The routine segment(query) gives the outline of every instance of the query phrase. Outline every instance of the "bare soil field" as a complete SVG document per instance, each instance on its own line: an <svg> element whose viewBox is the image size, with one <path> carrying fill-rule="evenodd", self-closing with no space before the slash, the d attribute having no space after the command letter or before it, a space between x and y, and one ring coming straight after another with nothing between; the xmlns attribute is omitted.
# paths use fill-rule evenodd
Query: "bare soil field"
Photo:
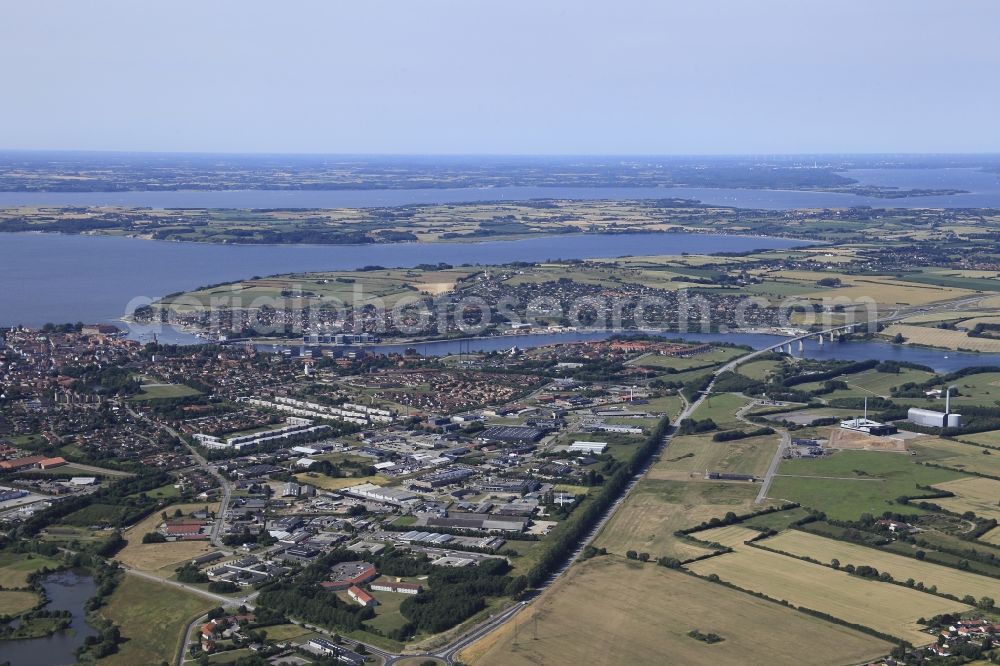
<svg viewBox="0 0 1000 666"><path fill-rule="evenodd" d="M847 430L837 427L831 428L826 448L849 450L884 451L904 452L908 451L905 441L894 437L879 437L856 431Z"/></svg>

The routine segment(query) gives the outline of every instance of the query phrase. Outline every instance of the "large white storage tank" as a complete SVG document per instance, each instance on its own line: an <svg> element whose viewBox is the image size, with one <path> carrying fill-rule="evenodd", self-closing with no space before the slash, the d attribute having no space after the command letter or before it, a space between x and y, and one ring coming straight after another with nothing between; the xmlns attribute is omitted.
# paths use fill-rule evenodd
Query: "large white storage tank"
<svg viewBox="0 0 1000 666"><path fill-rule="evenodd" d="M960 428L962 424L961 415L956 413L949 413L947 416L947 428Z"/></svg>
<svg viewBox="0 0 1000 666"><path fill-rule="evenodd" d="M946 413L918 408L910 408L907 413L907 420L918 425L941 428L945 426L948 420Z"/></svg>

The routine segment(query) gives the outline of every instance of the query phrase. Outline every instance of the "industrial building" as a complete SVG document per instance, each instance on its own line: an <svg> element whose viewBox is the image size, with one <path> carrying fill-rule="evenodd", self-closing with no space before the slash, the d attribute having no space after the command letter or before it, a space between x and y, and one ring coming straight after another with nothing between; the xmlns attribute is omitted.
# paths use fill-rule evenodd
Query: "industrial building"
<svg viewBox="0 0 1000 666"><path fill-rule="evenodd" d="M944 412L918 408L910 408L907 413L907 420L915 424L927 427L944 428L960 428L962 424L961 415L950 411L950 395L952 387L948 387L945 396L945 408Z"/></svg>
<svg viewBox="0 0 1000 666"><path fill-rule="evenodd" d="M883 436L897 433L898 429L893 424L885 424L874 421L867 418L867 398L865 398L864 407L864 416L841 421L840 427L847 430L851 430L863 432L875 436Z"/></svg>
<svg viewBox="0 0 1000 666"><path fill-rule="evenodd" d="M572 452L581 452L600 455L604 453L608 445L606 442L575 441L569 448L568 450Z"/></svg>

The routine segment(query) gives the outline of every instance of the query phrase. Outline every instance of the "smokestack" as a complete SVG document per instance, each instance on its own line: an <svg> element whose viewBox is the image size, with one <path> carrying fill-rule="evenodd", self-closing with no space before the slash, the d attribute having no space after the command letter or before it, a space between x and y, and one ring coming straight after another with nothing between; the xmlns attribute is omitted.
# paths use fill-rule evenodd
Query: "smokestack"
<svg viewBox="0 0 1000 666"><path fill-rule="evenodd" d="M946 390L946 396L945 413L946 415L950 413L950 394L952 387L948 386Z"/></svg>
<svg viewBox="0 0 1000 666"><path fill-rule="evenodd" d="M866 422L868 418L867 413L867 397L865 397L864 400L864 418Z"/></svg>

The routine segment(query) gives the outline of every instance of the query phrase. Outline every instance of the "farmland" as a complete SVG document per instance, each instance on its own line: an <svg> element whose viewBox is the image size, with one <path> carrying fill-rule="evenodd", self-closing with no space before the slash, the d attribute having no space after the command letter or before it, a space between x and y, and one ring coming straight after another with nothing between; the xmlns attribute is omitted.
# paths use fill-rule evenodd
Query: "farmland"
<svg viewBox="0 0 1000 666"><path fill-rule="evenodd" d="M649 479L668 480L702 480L707 470L746 474L763 475L777 448L779 435L775 434L721 442L713 441L712 434L704 435L675 437L663 457L649 472Z"/></svg>
<svg viewBox="0 0 1000 666"><path fill-rule="evenodd" d="M965 332L903 324L893 324L882 331L885 336L892 337L902 334L906 344L912 344L956 350L966 350L995 353L1000 351L1000 340L982 337L969 337Z"/></svg>
<svg viewBox="0 0 1000 666"><path fill-rule="evenodd" d="M35 592L19 590L0 590L0 609L2 609L2 614L11 615L16 615L32 609L39 603L39 597Z"/></svg>
<svg viewBox="0 0 1000 666"><path fill-rule="evenodd" d="M650 564L641 565L612 557L601 557L574 566L569 573L514 621L458 655L461 660L481 666L524 666L534 664L565 666L593 663L662 663L667 654L671 663L696 664L742 663L802 664L802 653L797 641L765 641L760 638L778 627L787 636L809 636L811 665L863 662L889 650L889 644L852 630L813 618L773 603ZM720 634L725 640L712 646L686 636L692 629Z"/></svg>
<svg viewBox="0 0 1000 666"><path fill-rule="evenodd" d="M930 643L933 637L921 632L916 620L921 617L930 617L941 613L968 610L966 605L891 584L863 579L842 572L749 546L737 546L736 551L691 564L687 568L703 576L713 574L741 588L763 593L773 598L786 600L796 606L815 610L918 644Z"/></svg>
<svg viewBox="0 0 1000 666"><path fill-rule="evenodd" d="M987 450L976 446L939 438L930 437L914 440L909 443L910 448L918 453L918 459L960 471L971 471L1000 477L1000 455L985 455L982 451Z"/></svg>
<svg viewBox="0 0 1000 666"><path fill-rule="evenodd" d="M872 566L882 572L889 572L896 581L904 581L911 578L915 581L924 583L926 587L935 586L941 592L961 598L969 594L977 598L984 595L1000 599L1000 580L926 562L876 549L795 530L790 530L760 542L763 546L828 563L833 559L839 560L842 566L847 564Z"/></svg>
<svg viewBox="0 0 1000 666"><path fill-rule="evenodd" d="M986 478L969 478L938 484L934 487L952 492L957 496L952 498L937 498L932 501L944 509L960 514L970 511L983 518L994 518L1000 520L1000 481Z"/></svg>

